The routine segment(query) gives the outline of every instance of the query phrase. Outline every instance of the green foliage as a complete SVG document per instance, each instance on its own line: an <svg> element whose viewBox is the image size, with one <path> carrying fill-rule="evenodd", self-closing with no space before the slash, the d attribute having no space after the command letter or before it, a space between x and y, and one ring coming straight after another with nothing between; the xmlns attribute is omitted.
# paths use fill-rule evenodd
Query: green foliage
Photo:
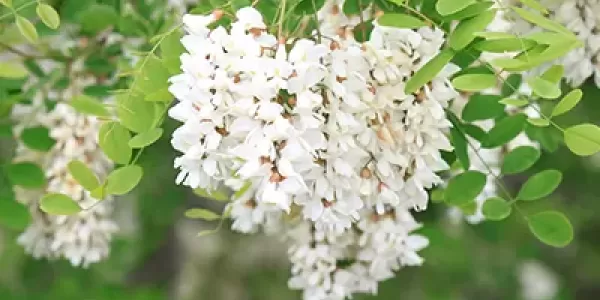
<svg viewBox="0 0 600 300"><path fill-rule="evenodd" d="M112 6L100 4L95 4L90 6L79 14L78 15L79 22L81 26L82 31L89 34L94 34L99 32L109 27L118 24L119 19L119 15Z"/></svg>
<svg viewBox="0 0 600 300"><path fill-rule="evenodd" d="M185 211L185 215L187 218L196 219L202 219L208 221L212 221L217 220L221 218L221 216L209 210L197 208L193 208Z"/></svg>
<svg viewBox="0 0 600 300"><path fill-rule="evenodd" d="M572 241L573 237L573 229L571 224L567 218L561 213L554 211L545 211L527 217L529 227L531 231L538 239L544 243L554 247L564 247Z"/></svg>
<svg viewBox="0 0 600 300"><path fill-rule="evenodd" d="M582 91L579 89L574 89L562 98L560 102L555 106L551 114L552 117L554 117L567 113L577 105L581 99L583 95Z"/></svg>
<svg viewBox="0 0 600 300"><path fill-rule="evenodd" d="M579 124L581 125L576 125L569 128L564 131L564 139L565 143L573 153L582 156L588 156L600 152L600 129L597 125L589 124Z"/></svg>
<svg viewBox="0 0 600 300"><path fill-rule="evenodd" d="M507 154L504 158L501 169L503 174L514 174L524 172L536 163L540 157L541 153L538 149L531 146L521 146L516 148Z"/></svg>
<svg viewBox="0 0 600 300"><path fill-rule="evenodd" d="M452 49L456 50L460 50L464 48L472 42L476 37L475 33L478 32L483 31L487 26L493 19L495 15L495 10L487 10L471 18L467 19L461 21L450 35L449 37L448 44Z"/></svg>
<svg viewBox="0 0 600 300"><path fill-rule="evenodd" d="M52 29L56 29L59 27L60 23L60 18L58 14L55 9L51 6L47 4L43 3L38 3L37 7L36 8L36 12L37 14L45 25Z"/></svg>
<svg viewBox="0 0 600 300"><path fill-rule="evenodd" d="M523 114L518 114L506 117L499 121L495 125L488 133L482 144L483 148L494 148L499 147L509 142L515 138L518 134L522 132L526 124L527 117Z"/></svg>
<svg viewBox="0 0 600 300"><path fill-rule="evenodd" d="M163 129L159 128L154 128L146 132L140 133L131 138L128 143L131 148L143 148L148 146L152 144L158 140L162 135L163 133Z"/></svg>
<svg viewBox="0 0 600 300"><path fill-rule="evenodd" d="M24 205L17 203L14 199L0 198L0 225L4 226L11 229L19 230L23 230L29 224L31 217L28 210Z"/></svg>
<svg viewBox="0 0 600 300"><path fill-rule="evenodd" d="M406 14L396 13L387 13L377 20L381 25L399 28L409 28L411 29L418 28L428 25L420 19Z"/></svg>
<svg viewBox="0 0 600 300"><path fill-rule="evenodd" d="M109 111L106 108L99 100L89 96L85 95L78 95L73 98L69 103L76 111L83 114L96 116L101 117L109 117L110 115Z"/></svg>
<svg viewBox="0 0 600 300"><path fill-rule="evenodd" d="M453 14L459 12L464 9L470 5L474 4L477 1L473 0L438 0L436 4L436 8L437 12L444 16Z"/></svg>
<svg viewBox="0 0 600 300"><path fill-rule="evenodd" d="M29 42L33 43L37 41L39 37L38 33L34 25L28 20L24 17L17 15L16 18L16 24L18 29L21 33Z"/></svg>
<svg viewBox="0 0 600 300"><path fill-rule="evenodd" d="M519 191L517 198L518 200L529 201L536 200L547 196L551 194L558 186L562 180L562 173L557 170L546 170L536 174L528 179L523 185Z"/></svg>
<svg viewBox="0 0 600 300"><path fill-rule="evenodd" d="M41 198L40 203L40 209L45 212L52 215L72 215L77 213L82 210L80 206L72 199L67 195L55 193L51 193L46 195Z"/></svg>
<svg viewBox="0 0 600 300"><path fill-rule="evenodd" d="M131 158L132 154L132 149L127 143L131 137L130 132L118 122L111 121L103 124L102 125L99 131L98 141L101 148L110 159L120 164L127 164Z"/></svg>
<svg viewBox="0 0 600 300"><path fill-rule="evenodd" d="M414 93L424 85L433 79L452 59L454 55L453 51L449 49L443 49L439 54L434 57L429 61L422 67L406 82L405 91L407 93Z"/></svg>
<svg viewBox="0 0 600 300"><path fill-rule="evenodd" d="M510 203L503 199L499 197L494 197L487 199L484 203L482 207L482 212L486 219L494 221L498 221L502 220L506 218L511 214L512 210Z"/></svg>
<svg viewBox="0 0 600 300"><path fill-rule="evenodd" d="M532 89L535 95L545 99L555 99L561 96L561 91L558 85L543 79L539 77L533 77L527 80L528 83Z"/></svg>
<svg viewBox="0 0 600 300"><path fill-rule="evenodd" d="M35 189L42 188L46 183L46 179L44 173L41 168L37 165L33 163L29 162L21 162L17 163L14 163L6 167L6 174L8 178L14 185L18 185L24 188L31 189Z"/></svg>
<svg viewBox="0 0 600 300"><path fill-rule="evenodd" d="M26 77L28 73L27 69L21 64L14 62L0 62L0 78L4 78L17 79Z"/></svg>
<svg viewBox="0 0 600 300"><path fill-rule="evenodd" d="M480 194L484 187L486 182L486 175L477 171L466 171L450 179L450 180L444 194L445 202L451 205L458 206L466 205L474 201L476 197Z"/></svg>
<svg viewBox="0 0 600 300"><path fill-rule="evenodd" d="M74 161L69 162L68 167L69 172L74 179L85 189L89 191L93 191L100 186L100 182L92 170L87 167L87 165L82 162L77 160L72 160Z"/></svg>
<svg viewBox="0 0 600 300"><path fill-rule="evenodd" d="M48 128L41 126L37 126L35 127L30 127L23 130L20 137L24 144L30 149L44 152L48 151L55 145L56 141L50 137Z"/></svg>
<svg viewBox="0 0 600 300"><path fill-rule="evenodd" d="M495 75L491 74L464 74L466 75L461 75L452 79L452 83L455 88L460 90L473 92L475 91L479 91L493 87L496 85L496 79Z"/></svg>
<svg viewBox="0 0 600 300"><path fill-rule="evenodd" d="M463 109L461 117L464 121L471 122L481 120L494 119L503 115L504 113L504 105L499 103L500 97L495 95L486 95L476 94L471 96L469 100Z"/></svg>
<svg viewBox="0 0 600 300"><path fill-rule="evenodd" d="M134 165L128 165L113 171L107 176L105 191L109 194L119 195L123 195L129 192L135 188L139 183L143 175L143 170L140 166Z"/></svg>

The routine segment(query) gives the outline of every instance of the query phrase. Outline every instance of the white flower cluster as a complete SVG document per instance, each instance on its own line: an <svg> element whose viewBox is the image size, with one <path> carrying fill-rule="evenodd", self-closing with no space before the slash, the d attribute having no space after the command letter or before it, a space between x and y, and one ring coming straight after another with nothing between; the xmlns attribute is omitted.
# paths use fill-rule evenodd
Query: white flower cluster
<svg viewBox="0 0 600 300"><path fill-rule="evenodd" d="M573 86L578 86L584 83L588 78L593 77L595 81L596 85L600 87L600 0L544 0L540 1L549 11L549 18L562 24L576 35L583 42L584 46L574 49L555 63L565 66L565 71L564 78ZM511 20L510 30L514 32L522 34L540 30L539 28L535 28L530 24L517 18L517 20ZM509 2L512 0L504 0Z"/></svg>
<svg viewBox="0 0 600 300"><path fill-rule="evenodd" d="M188 34L181 39L187 51L181 58L183 73L171 78L170 92L180 101L169 111L169 116L183 123L173 134L172 144L181 154L175 161L175 167L181 170L176 182L194 188L215 189L224 184L236 192L230 205L233 229L244 233L281 230L292 244L289 253L293 265L290 287L304 290L304 299L344 299L356 292L376 292L378 282L390 278L399 267L419 265L423 262L417 253L428 244L427 238L413 233L419 226L409 211L426 209L429 189L442 181L435 172L448 169L439 150L452 150L445 133L451 125L443 111L457 94L447 79L455 68L448 67L416 94L404 94L405 83L415 71L437 54L444 40L441 30L425 27L415 30L382 27L376 23L368 41L359 44L351 32L358 19L345 16L341 13L342 1L327 1L320 13L320 31L309 39L283 41L270 34L259 12L250 7L239 9L229 31L221 26L211 30L207 26L222 16L219 10L208 16L185 15L183 21Z"/></svg>
<svg viewBox="0 0 600 300"><path fill-rule="evenodd" d="M100 261L108 256L113 233L117 231L117 226L111 218L113 204L110 198L99 203L72 178L66 165L74 159L83 162L99 176L104 177L112 168L112 164L99 148L97 138L100 123L96 118L77 113L72 107L65 103L57 103L54 108L46 109L44 94L38 93L30 105L20 104L13 108L13 118L18 124L13 133L18 137L24 129L34 126L42 126L48 128L50 137L55 140L54 146L47 152L34 151L23 144L18 145L14 162L32 162L38 164L45 172L47 184L42 190L28 190L16 188L17 199L29 207L32 218L31 223L19 237L17 242L36 258L66 258L75 266L85 266ZM80 206L87 209L73 216L53 216L45 213L39 209L39 201L43 195L49 193L62 193L77 201ZM71 88L62 91L50 91L47 96L68 99L81 88L93 82L93 78L81 78L73 77ZM82 60L73 64L74 72L83 68ZM46 69L51 69L53 65L48 65Z"/></svg>

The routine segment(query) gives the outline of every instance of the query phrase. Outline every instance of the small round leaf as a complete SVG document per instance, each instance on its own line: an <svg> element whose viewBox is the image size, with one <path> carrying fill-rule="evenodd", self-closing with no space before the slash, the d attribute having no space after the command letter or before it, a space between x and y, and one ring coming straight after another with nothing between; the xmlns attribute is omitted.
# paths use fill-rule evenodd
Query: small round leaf
<svg viewBox="0 0 600 300"><path fill-rule="evenodd" d="M76 160L72 160L67 166L70 173L73 178L84 188L89 191L92 191L97 188L100 184L98 179L92 170L90 170L83 162Z"/></svg>
<svg viewBox="0 0 600 300"><path fill-rule="evenodd" d="M560 183L562 179L562 173L557 170L550 169L542 171L534 175L525 182L521 188L517 196L517 199L526 201L530 201L539 199L549 195L557 188Z"/></svg>
<svg viewBox="0 0 600 300"><path fill-rule="evenodd" d="M511 205L505 200L501 198L497 197L488 198L484 203L482 208L482 212L485 217L490 220L497 221L502 220L509 216L512 210Z"/></svg>
<svg viewBox="0 0 600 300"><path fill-rule="evenodd" d="M45 175L41 168L37 165L33 163L27 162L23 162L19 163L15 163L8 166L6 172L9 179L13 184L21 186L25 188L34 189L43 187L46 183Z"/></svg>
<svg viewBox="0 0 600 300"><path fill-rule="evenodd" d="M521 146L516 148L507 154L504 158L503 164L501 169L503 174L513 174L522 172L528 169L536 163L540 156L540 151L536 148L529 146Z"/></svg>
<svg viewBox="0 0 600 300"><path fill-rule="evenodd" d="M452 178L449 182L444 194L445 200L448 204L456 206L462 206L471 202L480 194L484 187L486 182L486 177L483 173L476 171L466 171Z"/></svg>
<svg viewBox="0 0 600 300"><path fill-rule="evenodd" d="M99 131L99 145L104 152L110 159L119 164L127 164L131 158L132 154L132 150L128 143L131 137L130 132L118 122L107 122L102 125Z"/></svg>
<svg viewBox="0 0 600 300"><path fill-rule="evenodd" d="M44 195L40 201L40 209L45 212L52 215L72 215L77 213L82 210L80 206L72 199L66 195L55 193Z"/></svg>
<svg viewBox="0 0 600 300"><path fill-rule="evenodd" d="M569 128L564 131L564 139L565 143L570 150L574 153L580 156L588 156L596 153L600 151L600 129L597 125L589 124L579 124L581 125L576 125Z"/></svg>
<svg viewBox="0 0 600 300"><path fill-rule="evenodd" d="M107 194L122 195L127 193L134 189L139 183L143 175L143 170L140 166L134 165L129 165L115 170L109 174L107 178L105 190Z"/></svg>
<svg viewBox="0 0 600 300"><path fill-rule="evenodd" d="M37 31L35 27L29 20L24 17L17 15L16 20L16 22L18 29L23 36L30 42L36 42L38 39L38 35Z"/></svg>
<svg viewBox="0 0 600 300"><path fill-rule="evenodd" d="M24 129L21 134L21 139L26 146L31 149L44 152L49 151L53 147L56 142L53 138L50 137L49 130L48 128L41 126L37 126Z"/></svg>
<svg viewBox="0 0 600 300"><path fill-rule="evenodd" d="M132 148L143 148L152 144L158 140L162 135L163 131L163 129L159 128L154 128L146 132L140 133L133 137L129 142L129 146Z"/></svg>
<svg viewBox="0 0 600 300"><path fill-rule="evenodd" d="M554 211L546 211L544 212L538 213L528 217L528 224L531 231L539 240L548 245L555 247L564 247L572 241L573 237L573 229L571 223L562 213Z"/></svg>
<svg viewBox="0 0 600 300"><path fill-rule="evenodd" d="M56 29L59 27L60 23L60 19L59 15L53 7L47 4L43 3L39 3L37 7L36 8L36 12L37 14L45 25L52 29Z"/></svg>

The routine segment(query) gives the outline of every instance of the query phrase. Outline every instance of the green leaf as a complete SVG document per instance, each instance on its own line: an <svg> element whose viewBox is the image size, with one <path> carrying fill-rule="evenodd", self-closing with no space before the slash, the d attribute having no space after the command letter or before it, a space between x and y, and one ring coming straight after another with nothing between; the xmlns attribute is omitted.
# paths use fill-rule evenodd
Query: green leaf
<svg viewBox="0 0 600 300"><path fill-rule="evenodd" d="M536 0L520 0L521 3L528 7L536 10L544 14L547 14L548 12L546 8Z"/></svg>
<svg viewBox="0 0 600 300"><path fill-rule="evenodd" d="M478 15L468 19L461 21L450 35L448 42L448 44L452 49L456 50L460 50L464 48L472 42L476 38L475 33L483 31L487 26L493 19L495 15L495 10L487 10Z"/></svg>
<svg viewBox="0 0 600 300"><path fill-rule="evenodd" d="M542 118L528 118L527 120L529 124L530 124L537 127L546 127L550 125L550 121L548 119Z"/></svg>
<svg viewBox="0 0 600 300"><path fill-rule="evenodd" d="M110 159L119 164L127 164L131 158L132 154L132 150L128 143L131 137L130 133L127 129L117 122L107 122L102 125L99 131L99 145L104 152Z"/></svg>
<svg viewBox="0 0 600 300"><path fill-rule="evenodd" d="M405 28L414 29L423 27L428 25L420 19L406 14L398 13L386 13L378 19L378 23L383 26L386 26L398 28Z"/></svg>
<svg viewBox="0 0 600 300"><path fill-rule="evenodd" d="M104 199L104 198L106 195L105 183L104 183L100 185L93 190L90 191L90 196L95 199L100 200Z"/></svg>
<svg viewBox="0 0 600 300"><path fill-rule="evenodd" d="M464 9L470 5L476 2L475 0L438 0L435 7L437 11L440 15L445 16L456 13Z"/></svg>
<svg viewBox="0 0 600 300"><path fill-rule="evenodd" d="M514 174L522 172L528 169L536 163L539 158L541 154L539 150L533 147L529 146L521 146L516 148L507 154L504 158L503 163L501 169L503 174Z"/></svg>
<svg viewBox="0 0 600 300"><path fill-rule="evenodd" d="M164 38L163 42L159 45L161 57L163 64L168 70L171 75L175 75L181 72L180 65L181 65L180 58L181 54L185 53L185 49L180 41L181 37L181 32L175 31Z"/></svg>
<svg viewBox="0 0 600 300"><path fill-rule="evenodd" d="M487 148L495 148L503 145L509 142L515 138L524 128L526 124L527 117L523 114L518 114L506 117L495 124L495 125L488 133L482 144L482 147Z"/></svg>
<svg viewBox="0 0 600 300"><path fill-rule="evenodd" d="M482 207L482 212L486 219L494 221L498 221L502 220L506 218L511 214L512 208L510 204L505 200L501 198L497 197L488 198L484 203Z"/></svg>
<svg viewBox="0 0 600 300"><path fill-rule="evenodd" d="M453 51L450 49L443 49L439 54L434 57L418 70L407 82L405 88L405 93L414 93L424 85L433 79L452 59L454 55Z"/></svg>
<svg viewBox="0 0 600 300"><path fill-rule="evenodd" d="M517 200L529 201L536 200L547 196L551 194L558 186L562 180L562 173L557 170L550 169L542 171L529 178L523 185L520 190L517 196Z"/></svg>
<svg viewBox="0 0 600 300"><path fill-rule="evenodd" d="M311 15L318 11L324 5L325 1L326 0L300 0L295 7L294 11L299 14Z"/></svg>
<svg viewBox="0 0 600 300"><path fill-rule="evenodd" d="M544 72L540 77L545 80L551 83L558 84L563 76L564 72L564 67L561 65L552 65L549 69Z"/></svg>
<svg viewBox="0 0 600 300"><path fill-rule="evenodd" d="M76 111L83 114L96 116L103 117L109 117L110 114L104 105L98 99L85 95L78 95L73 98L69 103Z"/></svg>
<svg viewBox="0 0 600 300"><path fill-rule="evenodd" d="M446 16L442 16L442 19L446 21L453 20L461 20L473 17L480 14L488 9L495 4L491 1L480 1L482 2L477 2L455 13Z"/></svg>
<svg viewBox="0 0 600 300"><path fill-rule="evenodd" d="M470 97L462 112L462 119L467 122L471 122L479 120L493 119L500 116L504 113L504 106L499 103L499 97L495 95L485 95L477 94Z"/></svg>
<svg viewBox="0 0 600 300"><path fill-rule="evenodd" d="M11 229L18 230L22 230L26 228L30 222L31 218L29 211L26 206L19 203L13 199L0 199L0 225L4 226Z"/></svg>
<svg viewBox="0 0 600 300"><path fill-rule="evenodd" d="M47 4L43 3L38 3L37 7L36 8L36 12L37 14L45 25L52 29L56 29L59 27L60 23L60 19L59 15L53 7Z"/></svg>
<svg viewBox="0 0 600 300"><path fill-rule="evenodd" d="M44 195L40 201L40 209L45 212L52 215L72 215L77 213L82 210L80 206L72 199L67 195L55 193Z"/></svg>
<svg viewBox="0 0 600 300"><path fill-rule="evenodd" d="M509 105L517 107L521 107L525 106L529 104L529 101L525 99L517 98L505 98L501 100L498 102L505 105Z"/></svg>
<svg viewBox="0 0 600 300"><path fill-rule="evenodd" d="M539 77L533 77L527 80L529 85L537 96L547 99L553 99L558 98L561 94L560 87L556 84L550 82Z"/></svg>
<svg viewBox="0 0 600 300"><path fill-rule="evenodd" d="M135 149L138 148L143 148L152 144L158 140L162 135L163 131L163 129L159 128L154 128L150 130L149 131L138 134L131 139L128 143L130 147Z"/></svg>
<svg viewBox="0 0 600 300"><path fill-rule="evenodd" d="M450 180L444 194L446 202L451 205L458 206L462 206L474 201L477 196L482 192L486 182L486 177L483 173L476 171L467 171L450 179Z"/></svg>
<svg viewBox="0 0 600 300"><path fill-rule="evenodd" d="M83 31L87 33L96 33L101 31L113 25L117 25L119 21L119 16L115 9L112 6L106 5L95 4L90 6L84 11L79 14L79 22Z"/></svg>
<svg viewBox="0 0 600 300"><path fill-rule="evenodd" d="M431 191L430 200L435 203L440 203L444 201L444 198L445 190L438 188L435 189Z"/></svg>
<svg viewBox="0 0 600 300"><path fill-rule="evenodd" d="M511 8L520 16L527 21L534 24L551 31L558 32L563 34L570 38L575 38L572 32L568 29L556 22L550 20L546 18L541 15L527 10L519 7L512 6Z"/></svg>
<svg viewBox="0 0 600 300"><path fill-rule="evenodd" d="M118 117L123 125L132 131L139 133L147 131L154 127L155 122L158 117L157 108L156 104L151 102L145 101L142 94L132 92L123 94L117 96L117 105L116 109Z"/></svg>
<svg viewBox="0 0 600 300"><path fill-rule="evenodd" d="M25 78L28 74L28 72L26 68L22 64L15 62L0 62L0 78L16 79Z"/></svg>
<svg viewBox="0 0 600 300"><path fill-rule="evenodd" d="M475 48L483 52L499 53L519 51L524 51L536 45L535 42L527 39L516 37L511 38L497 39L485 40L478 42L474 45Z"/></svg>
<svg viewBox="0 0 600 300"><path fill-rule="evenodd" d="M45 175L41 168L37 165L33 163L27 162L21 162L12 164L7 167L6 174L8 178L13 184L21 186L25 188L32 189L41 188L46 184L46 180Z"/></svg>
<svg viewBox="0 0 600 300"><path fill-rule="evenodd" d="M504 82L501 89L501 96L504 97L508 97L514 94L520 87L522 83L522 78L521 74L510 74Z"/></svg>
<svg viewBox="0 0 600 300"><path fill-rule="evenodd" d="M0 0L0 4L1 4L9 8L13 7L12 6L12 0Z"/></svg>
<svg viewBox="0 0 600 300"><path fill-rule="evenodd" d="M169 91L167 87L166 87L159 90L146 94L144 98L145 101L154 102L166 102L170 103L172 101L174 97L173 96Z"/></svg>
<svg viewBox="0 0 600 300"><path fill-rule="evenodd" d="M30 127L23 130L21 134L21 139L26 146L31 149L34 150L45 152L49 151L55 144L57 142L52 138L50 137L48 128L41 126L35 127Z"/></svg>
<svg viewBox="0 0 600 300"><path fill-rule="evenodd" d="M143 175L143 170L140 166L134 165L129 165L115 170L110 173L107 178L105 190L107 194L122 195L126 194L135 188L139 183Z"/></svg>
<svg viewBox="0 0 600 300"><path fill-rule="evenodd" d="M565 143L570 150L574 153L580 156L588 156L596 153L600 151L600 127L595 125L586 123L573 126L569 128L564 131L564 139Z"/></svg>
<svg viewBox="0 0 600 300"><path fill-rule="evenodd" d="M33 43L37 41L38 39L38 35L37 31L35 27L30 21L23 17L17 14L16 19L16 23L17 27L20 32L29 42Z"/></svg>
<svg viewBox="0 0 600 300"><path fill-rule="evenodd" d="M468 146L466 138L462 132L454 126L452 127L450 132L451 134L451 140L454 147L454 151L462 166L464 170L468 170L470 166L470 162L468 154Z"/></svg>
<svg viewBox="0 0 600 300"><path fill-rule="evenodd" d="M545 211L532 215L527 218L529 227L531 231L539 240L548 245L555 247L565 247L573 240L573 228L568 218L559 212L553 211Z"/></svg>
<svg viewBox="0 0 600 300"><path fill-rule="evenodd" d="M460 90L473 92L482 90L494 87L496 84L496 79L495 75L491 74L464 74L466 75L461 75L452 79L452 83L455 88Z"/></svg>
<svg viewBox="0 0 600 300"><path fill-rule="evenodd" d="M579 89L575 89L570 92L562 98L562 99L554 108L552 112L551 117L555 117L563 114L568 112L572 109L578 104L581 99L583 95L582 91Z"/></svg>
<svg viewBox="0 0 600 300"><path fill-rule="evenodd" d="M186 210L185 215L187 218L196 219L201 219L209 221L213 221L221 218L221 216L209 210L197 208L192 208L194 209L190 209Z"/></svg>
<svg viewBox="0 0 600 300"><path fill-rule="evenodd" d="M83 188L89 191L93 191L100 186L100 182L92 170L87 167L87 165L82 162L77 160L72 160L74 161L69 162L67 166L70 174Z"/></svg>

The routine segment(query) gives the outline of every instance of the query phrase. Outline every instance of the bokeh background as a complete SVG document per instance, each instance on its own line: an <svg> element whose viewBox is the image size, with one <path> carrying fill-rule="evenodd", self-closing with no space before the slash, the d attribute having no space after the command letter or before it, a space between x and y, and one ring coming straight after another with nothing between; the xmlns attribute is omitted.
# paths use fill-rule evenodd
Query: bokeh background
<svg viewBox="0 0 600 300"><path fill-rule="evenodd" d="M176 124L167 121L167 132L159 142L145 152L140 159L146 174L141 185L131 194L118 199L115 217L121 229L113 243L110 259L86 269L75 268L65 261L36 260L28 256L15 240L23 228L10 223L0 223L0 300L24 299L31 300L143 300L173 299L180 300L292 300L301 298L300 292L287 289L289 270L285 246L275 237L239 235L225 228L213 235L197 238L197 232L216 227L214 223L185 219L182 212L191 207L205 207L219 211L221 203L202 198L188 189L174 185L175 171L172 166L174 155L168 138ZM422 267L401 269L395 279L383 282L377 296L362 295L355 297L360 300L391 299L427 300L448 299L486 299L563 300L600 299L600 156L582 158L574 156L563 146L557 144L553 152L546 151L541 160L525 176L543 169L554 168L564 172L564 179L559 189L548 201L529 203L523 209L555 208L566 213L575 228L575 239L568 247L560 249L545 246L532 237L522 219L515 215L502 222L486 222L476 225L467 224L462 218L450 213L444 205L434 205L415 216L426 226L420 232L430 238L430 246L421 253L427 262ZM556 120L562 126L583 122L600 123L600 90L590 81L583 86L584 98L573 112ZM9 162L13 146L9 137L0 137L0 165ZM5 177L0 179L0 208L11 192ZM509 188L517 190L525 177L516 176L507 179Z"/></svg>

